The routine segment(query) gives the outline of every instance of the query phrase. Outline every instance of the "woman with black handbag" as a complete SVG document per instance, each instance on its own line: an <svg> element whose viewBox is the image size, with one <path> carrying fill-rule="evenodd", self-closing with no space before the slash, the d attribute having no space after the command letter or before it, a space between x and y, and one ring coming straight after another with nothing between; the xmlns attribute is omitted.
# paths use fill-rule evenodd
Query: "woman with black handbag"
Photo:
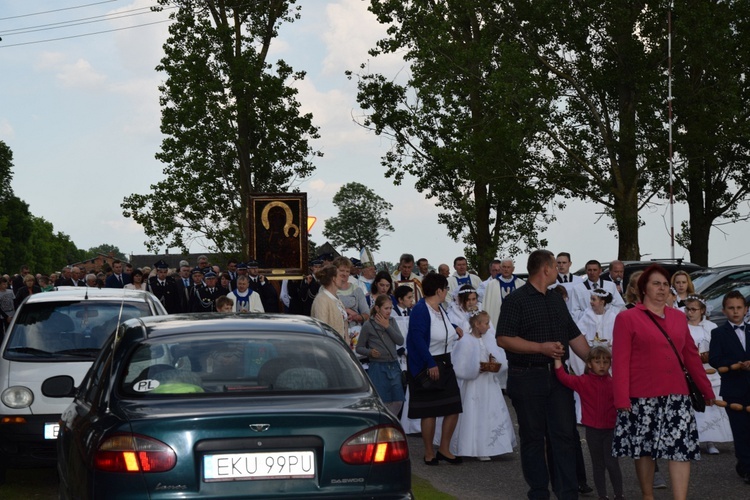
<svg viewBox="0 0 750 500"><path fill-rule="evenodd" d="M612 364L615 406L618 412L613 445L613 455L634 458L636 470L644 500L653 497L654 459L668 458L673 498L686 500L690 473L690 461L700 459L700 454L694 408L706 404L713 404L714 394L689 331L686 316L678 310L666 306L667 296L670 292L669 273L662 267L655 263L644 271L637 283L641 303L617 316L613 336L613 360ZM697 401L691 401L691 392L697 393Z"/></svg>
<svg viewBox="0 0 750 500"><path fill-rule="evenodd" d="M438 465L440 459L452 464L460 464L462 460L451 453L449 447L458 420L458 416L462 411L461 398L450 355L455 342L461 337L450 322L442 305L448 292L448 283L445 277L436 273L427 273L422 282L423 298L414 307L411 312L408 332L406 341L409 389L410 395L408 417L414 419L421 418L421 432L425 449L424 464L429 465ZM433 444L437 417L443 417L440 444L436 452Z"/></svg>

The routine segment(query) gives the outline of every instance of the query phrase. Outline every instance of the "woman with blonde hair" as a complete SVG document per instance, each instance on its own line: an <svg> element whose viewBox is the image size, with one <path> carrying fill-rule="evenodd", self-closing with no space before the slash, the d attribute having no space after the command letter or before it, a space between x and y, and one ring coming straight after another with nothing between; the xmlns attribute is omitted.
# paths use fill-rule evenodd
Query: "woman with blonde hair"
<svg viewBox="0 0 750 500"><path fill-rule="evenodd" d="M315 318L329 325L343 338L347 345L350 345L349 333L347 323L347 315L345 307L336 295L338 290L347 285L347 280L338 272L337 268L332 265L326 265L315 273L315 277L321 285L320 289L313 302L311 309L311 317Z"/></svg>
<svg viewBox="0 0 750 500"><path fill-rule="evenodd" d="M673 307L680 309L684 312L686 299L690 296L695 294L695 288L689 275L686 271L680 270L674 273L671 278L671 285L676 293L676 299Z"/></svg>

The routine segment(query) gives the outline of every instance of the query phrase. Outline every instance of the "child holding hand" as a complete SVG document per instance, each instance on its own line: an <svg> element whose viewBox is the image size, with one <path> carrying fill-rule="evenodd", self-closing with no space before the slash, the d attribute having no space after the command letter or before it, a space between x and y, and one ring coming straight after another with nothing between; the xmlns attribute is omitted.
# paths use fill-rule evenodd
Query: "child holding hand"
<svg viewBox="0 0 750 500"><path fill-rule="evenodd" d="M555 372L560 382L578 393L582 404L582 423L585 427L587 440L592 462L595 486L600 500L607 499L605 469L607 470L614 489L615 500L624 499L622 475L617 458L612 456L612 443L617 413L614 405L613 384L609 371L612 357L611 352L604 346L596 346L591 349L586 361L586 368L583 376L574 376L567 373L564 369L560 359L555 359Z"/></svg>

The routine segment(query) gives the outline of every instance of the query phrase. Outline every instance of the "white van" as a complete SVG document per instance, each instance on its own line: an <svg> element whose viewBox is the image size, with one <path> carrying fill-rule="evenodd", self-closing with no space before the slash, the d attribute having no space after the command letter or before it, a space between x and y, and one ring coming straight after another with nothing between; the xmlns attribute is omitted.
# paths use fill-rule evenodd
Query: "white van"
<svg viewBox="0 0 750 500"><path fill-rule="evenodd" d="M77 287L62 287L55 291L31 295L20 305L2 341L0 363L0 484L7 468L54 465L56 458L55 443L61 414L71 402L70 398L55 399L42 396L41 383L54 375L71 375L79 385L104 344L120 322L131 318L167 314L163 306L150 292L121 289L100 289Z"/></svg>

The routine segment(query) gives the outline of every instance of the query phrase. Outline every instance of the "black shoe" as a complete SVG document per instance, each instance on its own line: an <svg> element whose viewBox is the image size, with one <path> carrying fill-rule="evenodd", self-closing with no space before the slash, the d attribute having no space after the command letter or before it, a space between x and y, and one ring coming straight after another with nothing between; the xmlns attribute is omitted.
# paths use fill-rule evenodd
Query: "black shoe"
<svg viewBox="0 0 750 500"><path fill-rule="evenodd" d="M593 492L593 490L587 483L583 482L578 484L578 492L581 494L587 494Z"/></svg>
<svg viewBox="0 0 750 500"><path fill-rule="evenodd" d="M449 458L444 455L439 451L437 451L436 460L442 460L454 465L457 465L462 463L462 458L457 456L453 458Z"/></svg>
<svg viewBox="0 0 750 500"><path fill-rule="evenodd" d="M435 466L439 465L439 462L437 457L434 457L434 458L428 461L425 457L424 460L424 464L428 466Z"/></svg>

